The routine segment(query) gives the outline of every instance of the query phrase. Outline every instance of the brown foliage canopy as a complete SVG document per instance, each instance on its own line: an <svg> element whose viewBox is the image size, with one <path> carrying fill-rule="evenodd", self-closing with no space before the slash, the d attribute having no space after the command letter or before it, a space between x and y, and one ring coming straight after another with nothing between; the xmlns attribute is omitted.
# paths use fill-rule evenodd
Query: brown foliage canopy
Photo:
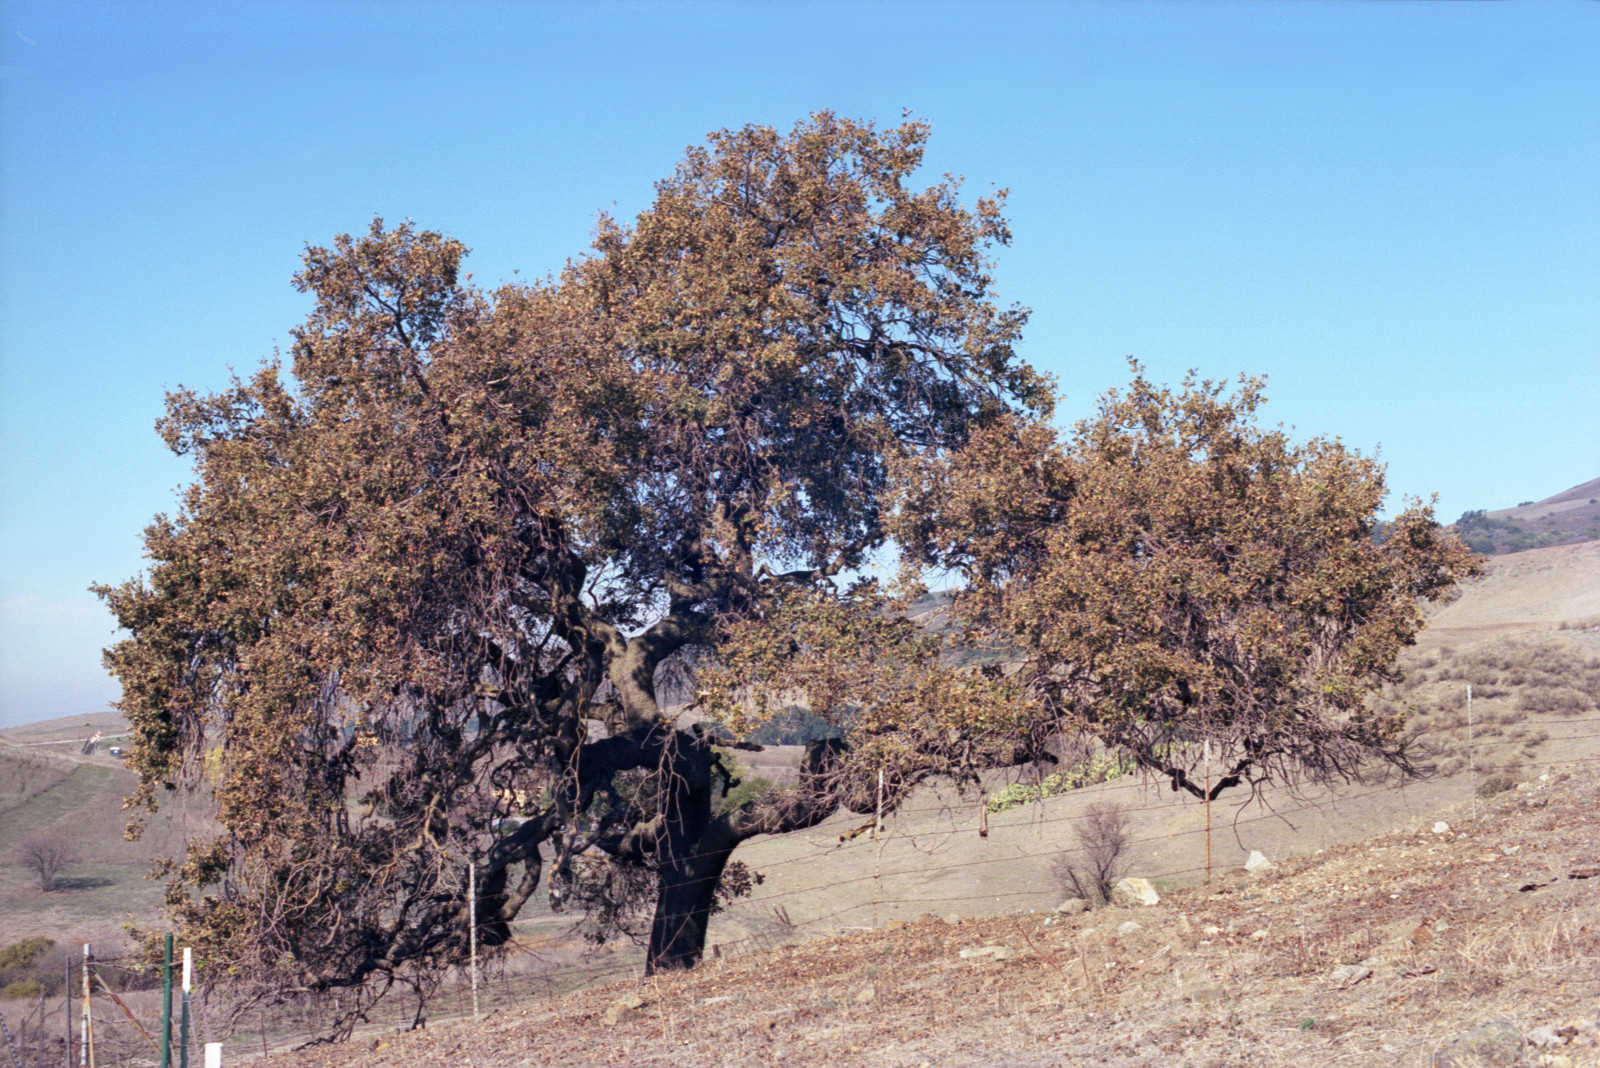
<svg viewBox="0 0 1600 1068"><path fill-rule="evenodd" d="M1424 625L1421 601L1436 600L1479 565L1421 502L1410 502L1381 544L1373 537L1385 488L1382 466L1326 438L1294 443L1285 432L1255 425L1263 384L1243 378L1237 391L1192 377L1177 391L1156 386L1137 374L1127 392L1113 392L1064 440L1043 421L1007 418L982 428L954 455L907 460L895 523L910 566L953 569L968 581L954 608L973 643L988 643L1010 662L1009 677L1039 704L1039 713L1065 734L1086 733L1196 796L1206 794L1206 753L1215 761L1210 795L1244 783L1349 780L1374 763L1416 773L1401 715L1377 715L1368 708L1368 695L1398 674L1397 657Z"/></svg>
<svg viewBox="0 0 1600 1068"><path fill-rule="evenodd" d="M834 585L886 539L884 500L893 460L960 446L972 429L1007 412L1045 412L1049 388L1012 350L1025 313L993 304L986 249L1009 238L996 198L962 207L954 181L908 189L928 131L917 122L884 131L821 113L784 135L763 127L721 132L690 152L630 227L602 217L593 253L549 281L483 292L462 281L460 243L404 224L309 249L295 283L316 305L294 335L289 377L276 361L217 395L174 392L160 431L197 472L176 517L159 517L146 533L149 575L101 592L131 636L106 653L136 738L130 756L146 806L174 787L211 790L224 833L192 846L168 897L186 939L235 977L235 991L270 999L343 991L336 1030L346 1028L397 981L425 992L466 944L466 866L477 865L486 941L496 943L547 874L551 900L588 899L574 884L595 854L646 870L657 884L651 967L694 964L728 855L744 838L807 826L871 795L860 754L836 743L812 746L797 790L772 791L723 813L712 807L730 777L701 727L680 728L657 694L669 673L721 656L754 664L795 613L809 613L819 642L831 627L835 689L811 692L813 712L849 719L894 663L917 661L917 691L896 699L923 718L912 741L954 750L950 732L931 728L943 667L923 656L871 587ZM723 707L763 679L725 676L706 701ZM926 767L907 757L904 787Z"/></svg>

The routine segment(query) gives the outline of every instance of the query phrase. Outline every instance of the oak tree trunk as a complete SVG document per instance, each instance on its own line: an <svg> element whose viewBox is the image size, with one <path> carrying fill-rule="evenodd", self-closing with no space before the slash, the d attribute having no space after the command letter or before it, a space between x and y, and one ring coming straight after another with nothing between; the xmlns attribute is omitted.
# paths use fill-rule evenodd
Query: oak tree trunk
<svg viewBox="0 0 1600 1068"><path fill-rule="evenodd" d="M709 740L697 734L676 731L674 743L662 763L661 813L664 831L656 849L658 893L647 956L647 973L692 967L700 958L717 885L727 860L737 842L730 836L709 835L713 822L713 755ZM727 837L726 848L716 848L717 837Z"/></svg>
<svg viewBox="0 0 1600 1068"><path fill-rule="evenodd" d="M703 835L697 840L678 843L681 854L659 869L657 900L647 956L647 974L694 967L703 955L708 923L714 904L716 890L725 865L737 843L730 839L725 845L714 840L723 836Z"/></svg>

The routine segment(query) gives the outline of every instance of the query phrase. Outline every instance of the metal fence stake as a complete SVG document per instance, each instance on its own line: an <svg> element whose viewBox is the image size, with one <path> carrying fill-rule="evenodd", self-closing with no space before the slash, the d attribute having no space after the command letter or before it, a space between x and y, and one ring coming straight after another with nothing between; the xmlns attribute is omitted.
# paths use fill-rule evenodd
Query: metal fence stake
<svg viewBox="0 0 1600 1068"><path fill-rule="evenodd" d="M180 1025L179 1052L180 1068L188 1068L189 1058L190 1000L192 968L192 950L186 946L183 950L181 1010Z"/></svg>
<svg viewBox="0 0 1600 1068"><path fill-rule="evenodd" d="M169 933L163 937L163 992L162 1009L161 1068L171 1068L171 1027L173 935Z"/></svg>

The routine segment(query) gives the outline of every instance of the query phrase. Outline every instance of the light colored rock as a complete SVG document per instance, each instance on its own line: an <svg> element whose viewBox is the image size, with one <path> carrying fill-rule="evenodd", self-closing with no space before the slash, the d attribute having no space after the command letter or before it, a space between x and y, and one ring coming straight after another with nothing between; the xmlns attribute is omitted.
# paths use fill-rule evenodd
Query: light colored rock
<svg viewBox="0 0 1600 1068"><path fill-rule="evenodd" d="M1449 832L1450 828L1446 822L1442 821L1437 821L1433 826L1432 830L1434 834L1444 834Z"/></svg>
<svg viewBox="0 0 1600 1068"><path fill-rule="evenodd" d="M996 961L1004 961L1014 959L1016 955L1015 951L1008 947L1000 945L991 945L980 947L971 947L960 950L959 956L964 959L971 959L983 957L988 957Z"/></svg>
<svg viewBox="0 0 1600 1068"><path fill-rule="evenodd" d="M1525 1037L1529 1044L1538 1047L1553 1047L1564 1043L1563 1039L1554 1028L1547 1026L1542 1026L1530 1030Z"/></svg>
<svg viewBox="0 0 1600 1068"><path fill-rule="evenodd" d="M1554 1053L1546 1053L1539 1056L1536 1063L1547 1068L1574 1068L1574 1063L1571 1058L1564 1054Z"/></svg>
<svg viewBox="0 0 1600 1068"><path fill-rule="evenodd" d="M1250 937L1252 940L1261 941L1266 940L1269 936L1269 932L1264 929L1259 929L1251 933Z"/></svg>
<svg viewBox="0 0 1600 1068"><path fill-rule="evenodd" d="M1512 1023L1503 1020L1489 1022L1460 1035L1435 1052L1431 1061L1432 1068L1510 1068L1522 1055L1525 1044L1522 1035Z"/></svg>
<svg viewBox="0 0 1600 1068"><path fill-rule="evenodd" d="M1119 880L1113 887L1111 898L1113 904L1126 907L1139 906L1153 906L1159 904L1161 898L1148 879L1130 877Z"/></svg>
<svg viewBox="0 0 1600 1068"><path fill-rule="evenodd" d="M1244 866L1247 871L1253 874L1271 868L1272 864L1259 850L1252 850Z"/></svg>
<svg viewBox="0 0 1600 1068"><path fill-rule="evenodd" d="M1124 936L1143 929L1142 925L1135 921L1126 921L1119 925L1117 932L1119 936Z"/></svg>
<svg viewBox="0 0 1600 1068"><path fill-rule="evenodd" d="M1362 965L1340 965L1331 971L1329 979L1337 985L1344 987L1351 987L1373 975L1373 969Z"/></svg>
<svg viewBox="0 0 1600 1068"><path fill-rule="evenodd" d="M611 1026L640 1018L642 1014L640 1011L646 1003L638 994L627 994L611 1004L602 1015L602 1022L606 1025Z"/></svg>
<svg viewBox="0 0 1600 1068"><path fill-rule="evenodd" d="M1215 925L1207 924L1202 929L1202 933L1208 936L1215 936L1222 934L1222 928Z"/></svg>
<svg viewBox="0 0 1600 1068"><path fill-rule="evenodd" d="M944 916L943 921L946 925L957 926L962 923L962 918L956 914L952 913Z"/></svg>
<svg viewBox="0 0 1600 1068"><path fill-rule="evenodd" d="M1063 901L1053 910L1055 914L1063 916L1071 916L1080 914L1089 909L1089 902L1083 898L1073 897Z"/></svg>

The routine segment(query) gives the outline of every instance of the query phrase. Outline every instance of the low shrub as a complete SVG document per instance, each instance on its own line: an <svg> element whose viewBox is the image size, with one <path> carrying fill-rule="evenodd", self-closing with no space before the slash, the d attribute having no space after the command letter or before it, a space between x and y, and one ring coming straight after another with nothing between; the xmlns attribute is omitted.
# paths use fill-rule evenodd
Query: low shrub
<svg viewBox="0 0 1600 1068"><path fill-rule="evenodd" d="M43 986L35 979L25 979L12 982L0 989L0 999L9 999L35 998L43 994Z"/></svg>
<svg viewBox="0 0 1600 1068"><path fill-rule="evenodd" d="M1515 779L1510 775L1502 773L1486 778L1478 783L1475 791L1478 798L1488 798L1513 789L1515 785Z"/></svg>
<svg viewBox="0 0 1600 1068"><path fill-rule="evenodd" d="M1024 782L1016 783L991 795L985 802L986 809L991 814L1003 812L1030 802L1054 797L1082 787L1099 783L1131 773L1137 767L1132 759L1119 753L1107 753L1094 756L1059 772L1053 773L1034 783Z"/></svg>
<svg viewBox="0 0 1600 1068"><path fill-rule="evenodd" d="M0 970L6 970L31 967L37 963L54 944L53 940L41 937L36 937L22 940L0 949Z"/></svg>
<svg viewBox="0 0 1600 1068"><path fill-rule="evenodd" d="M749 774L747 770L736 758L733 750L720 747L714 747L718 758L731 777L731 788L725 784L721 791L722 795L717 801L715 810L718 815L734 809L769 792L774 786L772 781L764 777Z"/></svg>
<svg viewBox="0 0 1600 1068"><path fill-rule="evenodd" d="M1092 902L1109 902L1114 884L1126 873L1129 859L1124 856L1129 840L1130 818L1122 806L1115 802L1101 802L1090 806L1082 817L1073 822L1077 847L1063 852L1051 865L1051 872L1060 887L1074 896Z"/></svg>
<svg viewBox="0 0 1600 1068"><path fill-rule="evenodd" d="M51 994L57 993L64 981L62 975L66 951L49 938L33 937L0 948L0 997L19 997L36 995L41 991ZM14 994L5 992L31 985L32 995L21 993Z"/></svg>
<svg viewBox="0 0 1600 1068"><path fill-rule="evenodd" d="M1589 696L1569 686L1540 686L1523 690L1518 696L1517 707L1523 711L1564 715L1577 715L1589 710L1593 706Z"/></svg>

